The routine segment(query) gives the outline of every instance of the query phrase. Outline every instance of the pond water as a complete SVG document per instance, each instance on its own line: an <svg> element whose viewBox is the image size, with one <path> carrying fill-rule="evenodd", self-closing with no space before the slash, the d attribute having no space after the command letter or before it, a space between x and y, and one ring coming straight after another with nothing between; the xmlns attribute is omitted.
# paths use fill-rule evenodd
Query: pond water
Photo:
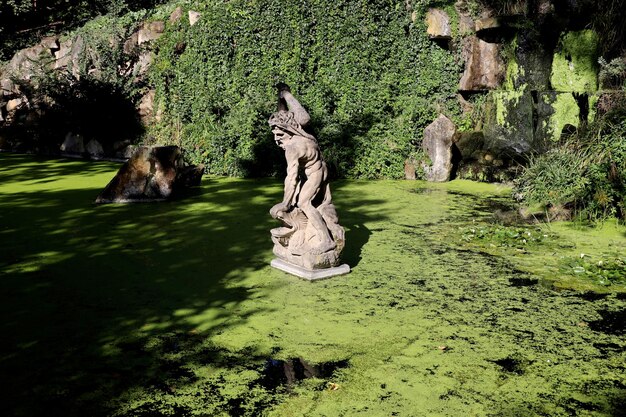
<svg viewBox="0 0 626 417"><path fill-rule="evenodd" d="M436 185L413 181L338 181L332 184L334 200L348 241L343 257L353 270L348 275L317 282L304 281L271 268L270 207L281 199L281 181L205 178L201 187L183 199L159 204L94 206L92 202L120 165L0 154L0 332L0 376L5 383L3 409L8 415L125 416L205 415L270 416L516 416L623 415L626 404L625 278L626 228L610 222L592 227L562 223L523 224L501 216L514 208L507 186L459 181Z"/></svg>

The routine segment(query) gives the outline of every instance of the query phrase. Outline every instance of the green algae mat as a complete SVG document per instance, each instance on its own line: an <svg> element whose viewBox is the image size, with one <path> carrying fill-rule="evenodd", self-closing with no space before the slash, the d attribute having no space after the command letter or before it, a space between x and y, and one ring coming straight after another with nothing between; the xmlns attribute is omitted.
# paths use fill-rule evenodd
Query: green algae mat
<svg viewBox="0 0 626 417"><path fill-rule="evenodd" d="M563 223L533 225L511 224L503 214L512 208L509 188L461 181L438 185L412 181L336 181L332 191L348 241L344 259L353 269L349 275L318 282L304 281L270 268L271 252L269 208L281 198L281 181L209 178L183 198L167 203L95 206L92 202L120 166L114 163L48 159L0 153L0 380L2 384L2 416L17 416L618 416L626 411L626 227L610 222L592 227Z"/></svg>

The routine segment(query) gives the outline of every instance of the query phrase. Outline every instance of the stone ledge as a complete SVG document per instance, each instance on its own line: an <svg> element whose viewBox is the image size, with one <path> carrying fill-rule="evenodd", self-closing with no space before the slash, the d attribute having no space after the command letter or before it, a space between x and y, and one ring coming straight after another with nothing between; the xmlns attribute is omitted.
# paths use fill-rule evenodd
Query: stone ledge
<svg viewBox="0 0 626 417"><path fill-rule="evenodd" d="M337 267L328 268L316 270L309 270L292 264L277 258L271 261L271 266L275 268L307 280L311 281L329 278L340 275L346 274L350 272L350 268L348 264L343 264Z"/></svg>

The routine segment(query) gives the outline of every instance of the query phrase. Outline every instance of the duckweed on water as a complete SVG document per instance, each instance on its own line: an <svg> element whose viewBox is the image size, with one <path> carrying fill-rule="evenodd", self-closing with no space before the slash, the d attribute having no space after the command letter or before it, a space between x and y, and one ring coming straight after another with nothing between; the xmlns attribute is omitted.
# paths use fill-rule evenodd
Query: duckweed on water
<svg viewBox="0 0 626 417"><path fill-rule="evenodd" d="M538 245L555 237L539 227L515 227L495 226L486 224L478 226L468 227L461 230L462 234L462 239L468 243L476 239L486 241L493 245L509 247L521 248Z"/></svg>
<svg viewBox="0 0 626 417"><path fill-rule="evenodd" d="M349 275L311 284L268 267L272 256L268 230L275 225L266 211L281 197L281 181L206 178L200 188L181 200L158 204L93 206L91 202L117 169L116 164L34 159L16 155L0 156L0 329L0 375L5 382L3 412L8 415L123 416L205 415L218 416L520 416L619 415L626 406L625 285L614 278L608 287L562 266L575 259L586 271L603 260L615 274L626 250L626 229L614 223L600 229L583 229L567 224L545 225L546 237L533 227L494 225L493 208L508 201L508 188L459 180L444 185L404 181L336 181L333 192L348 243L343 256L353 269Z"/></svg>

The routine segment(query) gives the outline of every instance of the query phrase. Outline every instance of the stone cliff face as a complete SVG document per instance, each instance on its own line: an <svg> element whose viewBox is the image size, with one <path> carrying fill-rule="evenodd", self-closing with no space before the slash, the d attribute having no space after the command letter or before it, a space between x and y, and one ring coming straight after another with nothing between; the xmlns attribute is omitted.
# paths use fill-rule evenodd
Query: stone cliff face
<svg viewBox="0 0 626 417"><path fill-rule="evenodd" d="M506 180L516 175L516 167L530 154L544 151L560 140L563 135L570 135L594 119L596 103L606 94L624 94L623 90L618 92L600 88L598 60L601 52L600 37L589 26L593 10L588 1L567 2L543 0L534 2L510 2L508 11L483 8L478 17L470 13L470 1L456 1L455 6L456 16L447 18L457 20L454 24L437 22L434 17L444 15L441 11L429 12L429 34L440 27L453 26L459 31L452 34L450 43L460 49L465 69L459 83L459 100L464 111L473 121L472 127L460 132L455 143L457 159L451 169L453 175L480 180ZM483 5L498 2L483 1Z"/></svg>
<svg viewBox="0 0 626 417"><path fill-rule="evenodd" d="M136 24L134 30L123 28L128 35L112 31L105 43L104 52L79 33L73 36L54 36L45 38L38 44L17 52L10 61L0 68L0 149L71 154L94 157L114 157L126 159L134 150L131 144L141 127L149 125L161 116L154 106L155 93L147 81L147 74L155 55L154 42L161 37L167 24L175 24L184 17L181 8L176 8L167 21L153 21ZM123 96L116 86L105 88L110 82L112 72L116 82L129 85L138 93L133 101ZM90 112L101 126L88 127L89 120L81 117ZM193 25L200 17L199 13L189 11L189 22ZM38 136L46 134L55 136L42 141ZM45 128L52 125L59 131L47 132ZM121 128L117 130L108 129L117 123Z"/></svg>

